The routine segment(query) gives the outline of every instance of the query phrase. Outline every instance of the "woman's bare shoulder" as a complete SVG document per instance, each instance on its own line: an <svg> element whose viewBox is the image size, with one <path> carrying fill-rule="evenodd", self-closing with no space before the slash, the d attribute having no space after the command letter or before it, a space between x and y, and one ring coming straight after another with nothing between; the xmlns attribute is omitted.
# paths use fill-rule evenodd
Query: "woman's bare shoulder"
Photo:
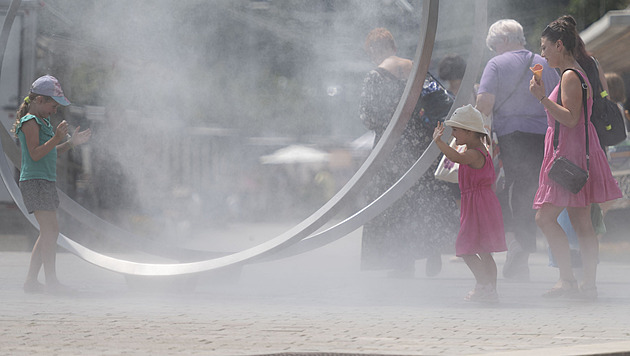
<svg viewBox="0 0 630 356"><path fill-rule="evenodd" d="M393 74L400 79L406 79L409 75L411 71L413 64L411 60L395 56L391 56L384 60L379 66L380 67L388 71Z"/></svg>

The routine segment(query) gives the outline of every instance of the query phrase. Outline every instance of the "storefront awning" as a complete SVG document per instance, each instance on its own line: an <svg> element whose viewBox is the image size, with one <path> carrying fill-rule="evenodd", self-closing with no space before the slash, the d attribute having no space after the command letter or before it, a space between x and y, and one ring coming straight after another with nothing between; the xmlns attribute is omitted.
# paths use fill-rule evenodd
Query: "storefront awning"
<svg viewBox="0 0 630 356"><path fill-rule="evenodd" d="M600 19L579 34L585 42L587 51L591 52L599 61L606 72L630 73L630 8L622 10L609 11Z"/></svg>

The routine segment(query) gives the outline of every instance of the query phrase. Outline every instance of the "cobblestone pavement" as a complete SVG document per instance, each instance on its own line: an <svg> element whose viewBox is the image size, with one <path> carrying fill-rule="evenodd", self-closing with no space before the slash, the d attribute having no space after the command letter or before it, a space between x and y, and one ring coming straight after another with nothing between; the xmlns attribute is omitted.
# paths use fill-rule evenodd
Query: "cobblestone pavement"
<svg viewBox="0 0 630 356"><path fill-rule="evenodd" d="M424 261L419 261L414 279L390 279L382 272L359 272L360 231L315 251L277 261L247 265L240 270L215 272L191 277L148 279L127 278L91 265L68 253L58 254L58 273L63 282L78 290L70 295L24 294L21 288L29 260L28 252L0 252L0 354L5 355L190 355L545 355L621 354L630 347L630 257L627 262L601 261L599 269L599 300L595 302L568 300L545 300L539 296L556 281L558 271L547 266L547 254L539 253L531 256L531 282L499 281L500 304L481 305L464 302L463 297L474 284L470 271L460 260L444 254L442 272L435 278L424 277ZM254 236L259 229L255 228L244 234L251 234L239 248L258 242ZM225 229L222 240L238 235L243 237L243 230ZM496 258L500 269L506 255L497 253ZM209 241L191 241L190 246L208 245Z"/></svg>

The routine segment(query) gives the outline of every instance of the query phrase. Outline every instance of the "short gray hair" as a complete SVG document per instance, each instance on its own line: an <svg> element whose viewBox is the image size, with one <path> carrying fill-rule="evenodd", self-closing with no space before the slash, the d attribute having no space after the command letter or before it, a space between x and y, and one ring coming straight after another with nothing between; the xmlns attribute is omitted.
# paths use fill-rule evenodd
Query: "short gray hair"
<svg viewBox="0 0 630 356"><path fill-rule="evenodd" d="M519 44L525 46L526 42L524 35L523 28L520 23L512 19L500 19L490 26L486 40L486 45L490 50L495 51L495 45L504 40L504 39L513 44Z"/></svg>

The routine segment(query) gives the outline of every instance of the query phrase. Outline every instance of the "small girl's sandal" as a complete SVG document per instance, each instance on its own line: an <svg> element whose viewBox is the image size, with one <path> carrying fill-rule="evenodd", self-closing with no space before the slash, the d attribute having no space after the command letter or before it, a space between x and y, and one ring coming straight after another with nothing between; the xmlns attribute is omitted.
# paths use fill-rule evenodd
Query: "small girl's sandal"
<svg viewBox="0 0 630 356"><path fill-rule="evenodd" d="M480 292L483 288L483 286L479 284L476 284L474 289L468 292L466 296L464 298L465 301L473 301L479 296Z"/></svg>
<svg viewBox="0 0 630 356"><path fill-rule="evenodd" d="M464 297L464 300L470 302L495 303L499 303L499 298L495 288L489 285L483 286L478 285Z"/></svg>
<svg viewBox="0 0 630 356"><path fill-rule="evenodd" d="M473 301L475 298L476 297L475 290L470 290L464 298L465 301Z"/></svg>

